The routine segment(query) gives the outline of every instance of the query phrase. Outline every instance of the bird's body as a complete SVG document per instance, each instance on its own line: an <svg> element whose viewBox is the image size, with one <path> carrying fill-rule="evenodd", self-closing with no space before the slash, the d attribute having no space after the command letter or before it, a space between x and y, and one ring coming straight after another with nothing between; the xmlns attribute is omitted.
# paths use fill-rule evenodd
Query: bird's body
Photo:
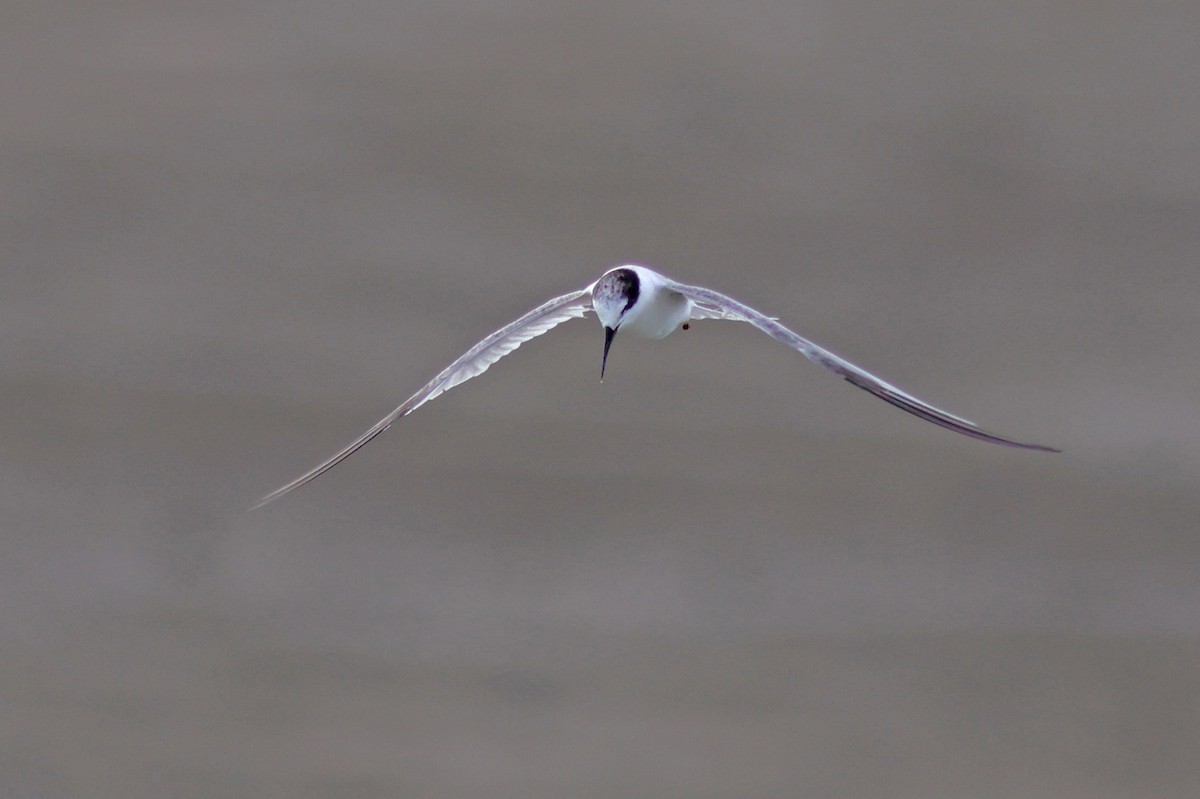
<svg viewBox="0 0 1200 799"><path fill-rule="evenodd" d="M681 293L671 290L667 281L653 271L643 267L629 265L606 273L592 288L592 304L605 327L616 329L618 322L621 331L652 339L664 338L690 319L694 306L693 301ZM633 301L626 310L630 287L637 287Z"/></svg>
<svg viewBox="0 0 1200 799"><path fill-rule="evenodd" d="M542 334L565 321L595 311L605 331L601 378L615 334L622 330L645 338L660 339L695 319L721 319L746 322L843 377L847 381L916 416L970 437L1011 447L1057 452L1053 447L1020 442L983 431L973 423L935 407L878 378L788 329L773 317L769 317L721 293L706 288L681 284L643 266L627 265L607 271L599 280L581 289L550 300L483 339L355 441L308 472L260 499L253 507L258 508L325 473L404 416L445 391L481 373L528 340Z"/></svg>

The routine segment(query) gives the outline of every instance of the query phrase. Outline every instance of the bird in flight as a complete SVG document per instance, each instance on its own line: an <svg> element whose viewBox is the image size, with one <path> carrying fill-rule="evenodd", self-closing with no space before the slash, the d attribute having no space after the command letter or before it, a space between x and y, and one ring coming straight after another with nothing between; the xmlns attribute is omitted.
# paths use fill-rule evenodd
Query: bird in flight
<svg viewBox="0 0 1200 799"><path fill-rule="evenodd" d="M590 285L548 301L484 338L354 441L312 469L261 498L251 509L262 507L327 472L399 420L442 393L478 375L525 342L543 334L567 320L595 311L605 333L600 380L604 377L609 350L618 332L627 332L657 340L697 319L720 319L747 322L773 338L883 400L925 420L970 437L1004 446L1051 452L1061 451L1045 445L1021 442L984 431L970 421L933 406L871 374L785 327L777 320L715 290L677 282L643 266L627 265L612 269Z"/></svg>

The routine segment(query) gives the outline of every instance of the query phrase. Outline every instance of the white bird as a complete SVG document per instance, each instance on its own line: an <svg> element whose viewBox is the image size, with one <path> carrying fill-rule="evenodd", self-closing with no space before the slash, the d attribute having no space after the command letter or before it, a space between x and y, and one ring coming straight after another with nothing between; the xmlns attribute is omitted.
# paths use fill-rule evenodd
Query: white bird
<svg viewBox="0 0 1200 799"><path fill-rule="evenodd" d="M785 327L779 321L714 290L679 283L643 266L627 265L612 269L590 285L548 301L481 340L408 399L347 446L306 473L261 498L251 509L258 508L305 484L333 468L400 419L446 391L478 375L525 342L543 334L569 319L582 317L594 310L605 331L601 373L603 379L608 353L617 331L626 331L657 340L697 319L723 319L747 322L857 386L894 405L925 420L970 437L1007 446L1051 452L1061 451L1045 445L1020 442L981 430L973 422L933 406L867 372Z"/></svg>

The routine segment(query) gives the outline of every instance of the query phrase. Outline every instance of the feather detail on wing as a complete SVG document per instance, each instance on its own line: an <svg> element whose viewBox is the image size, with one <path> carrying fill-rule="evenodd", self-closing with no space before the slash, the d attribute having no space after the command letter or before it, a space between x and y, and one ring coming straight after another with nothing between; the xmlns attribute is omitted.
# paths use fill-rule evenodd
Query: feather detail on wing
<svg viewBox="0 0 1200 799"><path fill-rule="evenodd" d="M690 319L696 320L703 319L713 319L750 322L750 320L730 310L715 306L698 302L693 299L692 310L691 308Z"/></svg>
<svg viewBox="0 0 1200 799"><path fill-rule="evenodd" d="M972 438L1012 447L1053 452L1060 451L1049 446L1020 442L981 430L972 422L931 405L873 375L792 331L773 318L765 315L725 295L710 289L668 281L669 288L691 299L699 313L693 312L692 318L721 318L748 322L776 340L797 350L811 360L842 376L847 381L895 406L930 422Z"/></svg>
<svg viewBox="0 0 1200 799"><path fill-rule="evenodd" d="M590 286L552 299L483 339L447 367L417 392L350 444L308 472L261 498L250 509L259 508L318 477L344 460L388 428L396 421L448 390L484 372L493 364L529 340L545 333L563 322L585 316L590 310Z"/></svg>

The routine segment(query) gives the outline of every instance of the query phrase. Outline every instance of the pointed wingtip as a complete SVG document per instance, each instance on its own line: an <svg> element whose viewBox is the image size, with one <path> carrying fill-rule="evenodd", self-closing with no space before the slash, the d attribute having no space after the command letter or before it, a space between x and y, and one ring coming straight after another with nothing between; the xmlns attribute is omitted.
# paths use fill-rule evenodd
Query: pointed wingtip
<svg viewBox="0 0 1200 799"><path fill-rule="evenodd" d="M274 501L278 497L274 492L260 498L248 507L245 512L249 513L258 510Z"/></svg>

